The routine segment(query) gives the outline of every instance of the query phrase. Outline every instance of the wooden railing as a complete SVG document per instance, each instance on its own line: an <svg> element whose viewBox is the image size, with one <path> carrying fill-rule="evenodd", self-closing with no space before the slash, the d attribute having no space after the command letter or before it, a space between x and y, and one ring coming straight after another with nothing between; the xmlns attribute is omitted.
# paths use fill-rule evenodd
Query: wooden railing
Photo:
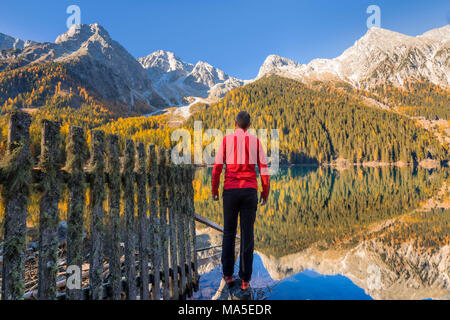
<svg viewBox="0 0 450 320"><path fill-rule="evenodd" d="M222 233L224 232L224 231L223 227L212 221L204 217L199 214L195 213L194 218L195 216L195 221L196 221L204 225ZM240 236L236 234L236 239L239 239L240 241Z"/></svg>
<svg viewBox="0 0 450 320"><path fill-rule="evenodd" d="M59 125L50 121L42 121L41 153L38 166L34 167L30 151L29 129L31 121L28 114L14 111L9 118L7 151L0 164L0 183L2 187L2 200L5 208L2 246L0 257L2 272L2 299L99 299L179 299L191 294L198 286L194 201L194 193L192 184L194 169L191 165L172 165L169 151L126 140L124 151L120 151L118 135L108 135L98 130L91 131L90 151L81 127L70 127L65 148L65 161L60 160L61 141ZM37 249L30 259L27 243L27 205L31 192L39 192L39 232ZM62 188L66 188L68 193L67 208L67 237L62 245L58 238L58 228L60 216L58 205L61 200ZM74 288L71 284L73 274L68 270L80 270L81 286ZM32 268L36 260L36 279L25 278L26 268ZM84 230L86 218L90 226Z"/></svg>

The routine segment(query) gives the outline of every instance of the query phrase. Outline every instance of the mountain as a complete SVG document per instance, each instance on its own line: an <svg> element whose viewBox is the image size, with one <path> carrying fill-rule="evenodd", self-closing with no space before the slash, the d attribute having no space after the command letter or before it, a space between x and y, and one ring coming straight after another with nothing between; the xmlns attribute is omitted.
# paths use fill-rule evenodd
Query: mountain
<svg viewBox="0 0 450 320"><path fill-rule="evenodd" d="M275 55L272 54L267 57L260 69L256 79L262 78L264 76L269 74L273 74L281 76L292 78L302 78L303 72L302 65L297 62L293 60Z"/></svg>
<svg viewBox="0 0 450 320"><path fill-rule="evenodd" d="M12 37L2 33L0 33L0 50L17 49L22 49L33 44L35 44L35 42L28 40L29 41L24 41L20 39Z"/></svg>
<svg viewBox="0 0 450 320"><path fill-rule="evenodd" d="M250 82L231 77L221 70L203 61L192 64L183 61L172 52L160 50L136 60L125 48L111 38L107 31L97 24L74 26L56 39L54 43L39 43L17 39L0 33L0 74L4 75L3 81L9 89L4 89L0 101L1 106L8 102L8 107L40 107L55 93L54 88L60 81L62 92L72 92L65 79L71 78L73 88L82 87L88 91L90 96L98 98L99 104L107 106L120 105L120 115L126 115L130 112L149 113L170 106L180 106L199 101L214 102L232 90ZM415 38L380 28L372 28L341 55L334 59L316 59L307 64L301 64L295 61L274 55L268 56L255 80L269 74L274 74L307 82L331 80L350 84L354 90L371 89L370 98L388 106L396 105L399 96L403 101L402 107L422 107L421 111L410 111L428 117L446 118L448 95L437 89L450 87L450 25L437 29L431 30ZM410 81L420 82L422 95L418 97L408 95L408 102L401 90L386 94L379 86L407 87L408 92L417 92L419 88L409 86ZM63 66L58 76L52 75L43 69L53 63ZM45 82L46 87L45 94L35 86L40 82ZM439 93L430 106L429 92ZM41 80L42 72L52 78L50 82ZM42 93L37 101L32 99L36 92ZM389 95L395 97L395 101L384 101ZM13 75L7 72L20 70L22 71ZM40 65L39 71L29 69ZM356 90L355 95L363 94Z"/></svg>
<svg viewBox="0 0 450 320"><path fill-rule="evenodd" d="M410 244L404 243L398 248L393 248L378 241L373 240L363 242L348 250L319 250L311 248L295 254L277 258L258 252L266 269L273 280L281 280L305 270L313 270L326 275L335 275L340 274L349 278L358 286L375 299L397 300L402 299L449 299L450 287L447 272L449 268L450 249L448 245L434 251L422 252ZM379 274L379 283L375 282L376 278Z"/></svg>
<svg viewBox="0 0 450 320"><path fill-rule="evenodd" d="M414 37L375 27L368 30L368 32L351 47L344 51L342 55L333 59L316 59L307 64L300 64L292 60L274 55L269 55L261 67L257 79L267 74L276 74L281 76L299 79L306 82L317 80L325 81L330 80L337 80L346 82L357 88L371 88L387 83L400 87L410 80L419 81L429 81L434 84L446 87L450 86L450 24L441 28L429 31L418 37Z"/></svg>
<svg viewBox="0 0 450 320"><path fill-rule="evenodd" d="M146 105L151 108L159 108L164 106L164 102L154 91L145 71L132 55L127 52L119 43L113 40L105 29L97 24L73 26L65 33L57 37L55 43L33 43L20 49L21 45L20 40L17 46L18 50L8 50L0 51L0 63L4 65L0 69L9 70L20 67L39 64L56 63L64 65L71 74L80 80L81 84L93 91L104 100L133 107L137 104Z"/></svg>
<svg viewBox="0 0 450 320"><path fill-rule="evenodd" d="M108 99L117 100L129 104L133 106L136 100L146 103L150 105L163 106L156 99L159 97L153 93L151 82L147 79L145 71L131 54L117 42L111 39L107 31L96 23L92 25L83 25L78 29L74 27L58 37L55 42L68 52L54 61L59 62L68 63L80 77L88 82L95 90Z"/></svg>
<svg viewBox="0 0 450 320"><path fill-rule="evenodd" d="M450 43L450 25L448 25L441 28L438 28L430 30L431 31L426 32L420 36L418 37L421 38L430 39L446 43Z"/></svg>
<svg viewBox="0 0 450 320"><path fill-rule="evenodd" d="M168 105L179 105L186 104L189 97L197 97L215 99L223 97L229 91L244 84L244 81L231 77L219 69L212 66L206 62L200 61L194 65L183 61L173 53L167 51L159 50L147 56L139 58L138 60L146 71L149 78L152 82L155 89Z"/></svg>

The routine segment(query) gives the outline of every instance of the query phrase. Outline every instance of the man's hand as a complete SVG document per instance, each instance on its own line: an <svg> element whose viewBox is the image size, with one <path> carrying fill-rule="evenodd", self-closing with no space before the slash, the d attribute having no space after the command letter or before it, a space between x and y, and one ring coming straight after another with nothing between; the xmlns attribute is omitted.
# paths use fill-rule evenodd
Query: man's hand
<svg viewBox="0 0 450 320"><path fill-rule="evenodd" d="M261 193L260 201L260 205L263 206L267 203L267 198L268 197L264 198Z"/></svg>
<svg viewBox="0 0 450 320"><path fill-rule="evenodd" d="M218 201L219 199L219 195L217 194L215 195L213 195L213 199L214 201Z"/></svg>

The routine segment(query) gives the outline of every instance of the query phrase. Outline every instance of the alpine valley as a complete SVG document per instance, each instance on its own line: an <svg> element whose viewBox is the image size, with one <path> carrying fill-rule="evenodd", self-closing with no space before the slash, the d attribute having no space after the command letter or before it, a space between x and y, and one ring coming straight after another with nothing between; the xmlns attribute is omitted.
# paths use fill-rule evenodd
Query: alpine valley
<svg viewBox="0 0 450 320"><path fill-rule="evenodd" d="M108 133L119 133L121 137L170 146L170 134L175 127L183 126L191 128L194 120L203 120L205 127L232 128L232 114L239 109L246 109L253 115L258 115L255 125L266 128L277 128L281 130L281 161L287 163L331 163L344 160L348 163L417 163L434 161L439 164L448 160L450 97L450 24L414 37L379 28L373 28L335 59L316 59L305 65L276 55L268 55L254 80L240 80L205 62L190 63L183 61L172 52L160 50L136 59L98 24L74 26L51 43L27 41L0 34L0 100L2 125L11 110L21 109L33 114L34 123L43 118L61 121L64 129L73 124L89 129L99 126ZM36 145L32 150L37 150L39 133L34 124ZM4 148L6 132L3 128L0 148Z"/></svg>

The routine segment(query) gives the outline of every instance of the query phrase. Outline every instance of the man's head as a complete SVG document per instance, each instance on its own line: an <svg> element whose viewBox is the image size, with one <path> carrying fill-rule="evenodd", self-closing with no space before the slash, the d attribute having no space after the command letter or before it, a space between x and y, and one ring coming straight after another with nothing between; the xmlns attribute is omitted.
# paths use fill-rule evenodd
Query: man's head
<svg viewBox="0 0 450 320"><path fill-rule="evenodd" d="M240 128L245 130L249 128L251 122L250 121L250 116L246 111L242 111L238 113L235 120L237 126Z"/></svg>

